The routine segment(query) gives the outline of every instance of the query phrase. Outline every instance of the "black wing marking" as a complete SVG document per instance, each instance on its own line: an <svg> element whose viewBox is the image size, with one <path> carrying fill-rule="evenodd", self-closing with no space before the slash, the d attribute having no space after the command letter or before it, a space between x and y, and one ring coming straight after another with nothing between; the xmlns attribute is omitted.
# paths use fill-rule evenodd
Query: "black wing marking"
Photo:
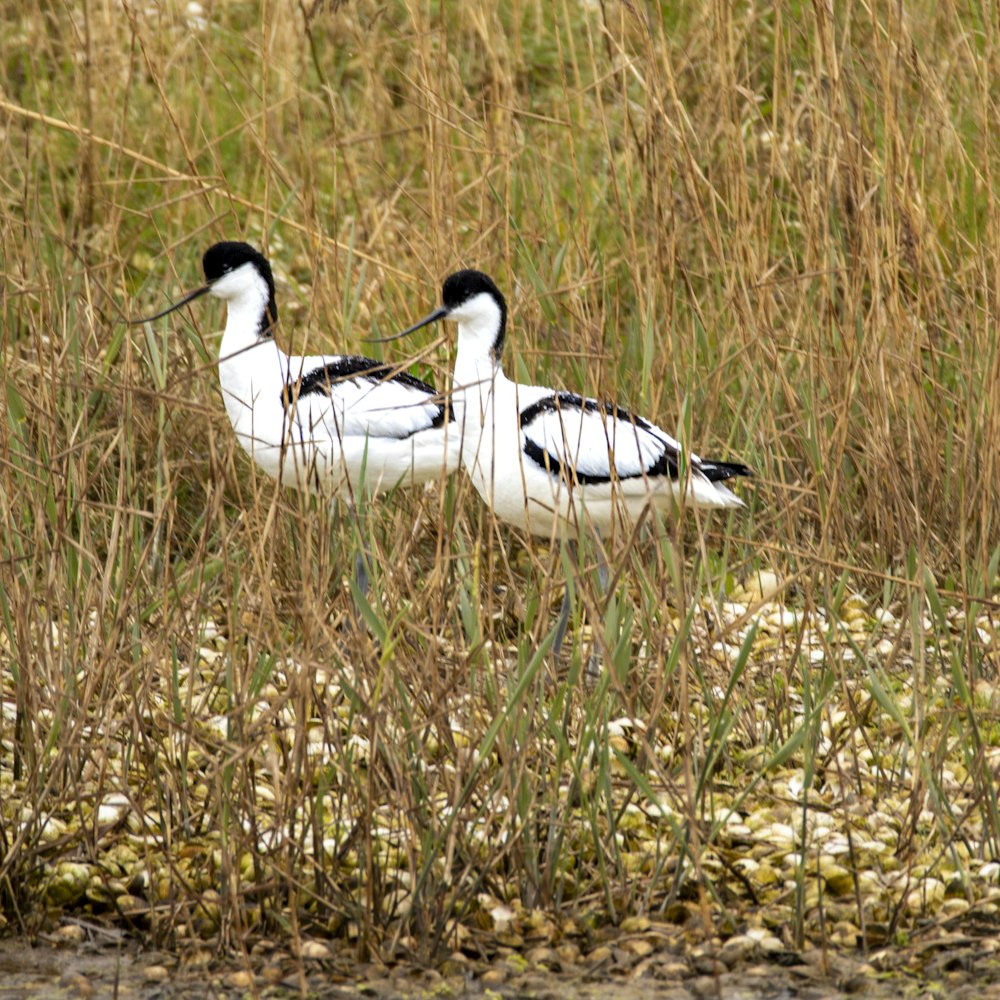
<svg viewBox="0 0 1000 1000"><path fill-rule="evenodd" d="M679 450L674 442L648 421L614 404L563 391L544 397L522 410L519 420L525 454L538 465L552 474L583 485L607 484L612 481L648 477L666 477L677 480L679 473ZM580 462L566 462L530 436L531 424L551 413L569 416L575 409L583 420L586 414L595 414L605 426L606 457L609 467L607 472L587 471L580 468ZM610 469L610 460L614 442L606 433L610 422L620 422L632 429L638 439L640 432L648 436L647 445L658 446L659 453L654 462L648 466L639 462L632 470Z"/></svg>
<svg viewBox="0 0 1000 1000"><path fill-rule="evenodd" d="M700 470L710 482L719 482L735 477L742 476L751 477L755 475L752 469L744 464L733 462L707 461L702 460Z"/></svg>
<svg viewBox="0 0 1000 1000"><path fill-rule="evenodd" d="M437 411L429 427L436 428L455 419L449 400L445 400L440 403L432 403L440 395L433 386L405 371L398 371L392 365L362 356L339 356L305 373L299 380L289 378L282 390L282 406L287 412L295 400L314 394L328 397L339 382L364 379L372 385L388 381L425 394L430 397L427 402L437 406Z"/></svg>

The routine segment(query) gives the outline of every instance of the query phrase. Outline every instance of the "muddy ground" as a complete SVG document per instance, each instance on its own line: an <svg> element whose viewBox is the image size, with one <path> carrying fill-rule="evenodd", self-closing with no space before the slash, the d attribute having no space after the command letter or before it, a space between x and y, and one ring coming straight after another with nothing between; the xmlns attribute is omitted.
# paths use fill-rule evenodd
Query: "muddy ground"
<svg viewBox="0 0 1000 1000"><path fill-rule="evenodd" d="M726 963L708 954L655 953L625 972L619 971L612 948L605 961L558 971L527 967L521 959L480 966L472 962L445 964L443 972L401 963L392 969L355 962L346 954L318 960L260 948L242 961L223 960L201 949L188 953L158 952L98 927L77 924L73 935L0 940L0 999L109 997L132 998L173 998L302 997L386 1000L393 998L536 998L540 1000L640 1000L694 1000L699 997L726 1000L819 1000L823 998L1000 998L1000 952L994 937L951 933L919 946L860 955L785 952L764 961ZM83 942L66 943L66 938L81 937Z"/></svg>

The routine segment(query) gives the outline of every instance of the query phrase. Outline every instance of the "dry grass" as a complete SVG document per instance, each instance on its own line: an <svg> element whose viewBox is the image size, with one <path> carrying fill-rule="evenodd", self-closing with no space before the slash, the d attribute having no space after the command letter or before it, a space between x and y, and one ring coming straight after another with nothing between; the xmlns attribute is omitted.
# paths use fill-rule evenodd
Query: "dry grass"
<svg viewBox="0 0 1000 1000"><path fill-rule="evenodd" d="M0 900L12 928L38 926L37 890L67 856L103 867L87 906L133 895L144 927L171 942L181 927L241 945L255 933L330 934L388 956L400 943L432 957L483 893L602 920L666 908L693 884L710 926L730 907L713 867L721 800L747 811L766 801L777 771L792 766L833 797L826 807L845 827L873 787L832 761L873 753L878 793L917 803L897 830L899 857L990 859L1000 838L995 779L1000 439L995 99L998 41L989 11L943 4L799 5L568 3L414 3L205 4L204 21L180 3L3 7L0 112L4 420L0 421L0 797ZM564 569L559 556L496 527L463 480L352 513L277 492L235 452L213 375L218 309L142 330L125 324L199 281L199 254L213 240L242 236L264 246L278 272L283 346L296 351L353 349L424 314L448 270L471 264L494 274L514 305L508 372L624 399L711 456L742 458L759 470L748 516L662 525L629 556L618 539L611 601L585 576L576 584L609 670L596 693L578 682L590 634L577 627L568 674L554 672L544 654ZM763 568L788 580L780 599L818 630L820 656L808 657L801 620L766 647L740 623L705 634L702 612L721 622L718 598ZM382 566L366 628L355 622L343 571L360 536ZM652 865L637 872L622 824L626 805L667 799L675 819L643 837ZM832 634L852 590L895 613L892 625L840 644ZM824 924L810 908L804 860L790 911L797 940ZM153 883L113 886L110 846ZM626 748L609 737L609 719L640 719L646 735ZM425 352L418 370L445 384L448 351ZM112 794L128 796L127 817L98 809ZM874 921L856 880L855 922ZM789 791L804 831L810 800ZM942 775L961 760L957 793ZM909 926L905 910L882 924Z"/></svg>

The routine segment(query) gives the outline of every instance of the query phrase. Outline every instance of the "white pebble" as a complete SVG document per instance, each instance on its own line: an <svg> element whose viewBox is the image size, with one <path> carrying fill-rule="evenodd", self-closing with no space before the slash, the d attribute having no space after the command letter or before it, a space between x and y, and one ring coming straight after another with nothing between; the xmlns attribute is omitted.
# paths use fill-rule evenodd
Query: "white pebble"
<svg viewBox="0 0 1000 1000"><path fill-rule="evenodd" d="M114 793L105 797L97 808L97 821L100 825L113 824L118 822L130 807L128 798L120 793Z"/></svg>

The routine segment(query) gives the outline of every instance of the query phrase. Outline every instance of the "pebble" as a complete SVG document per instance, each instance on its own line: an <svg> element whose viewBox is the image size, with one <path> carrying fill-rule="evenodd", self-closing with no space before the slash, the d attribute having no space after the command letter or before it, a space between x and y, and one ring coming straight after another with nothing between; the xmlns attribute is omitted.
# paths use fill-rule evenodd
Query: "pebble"
<svg viewBox="0 0 1000 1000"><path fill-rule="evenodd" d="M761 571L748 579L746 586L747 592L757 599L766 600L775 595L782 585L781 578L773 571Z"/></svg>
<svg viewBox="0 0 1000 1000"><path fill-rule="evenodd" d="M716 977L726 971L726 967L723 962L711 955L707 954L701 954L694 957L692 964L696 972L702 975L706 975Z"/></svg>
<svg viewBox="0 0 1000 1000"><path fill-rule="evenodd" d="M503 966L509 974L520 974L526 971L528 964L524 956L519 952L512 952L504 957L503 962Z"/></svg>
<svg viewBox="0 0 1000 1000"><path fill-rule="evenodd" d="M634 955L640 958L644 958L650 955L655 949L653 944L648 940L644 938L636 938L627 940L622 943L622 948Z"/></svg>
<svg viewBox="0 0 1000 1000"><path fill-rule="evenodd" d="M129 799L121 793L114 793L105 797L97 808L96 818L99 825L115 824L123 817L130 807Z"/></svg>
<svg viewBox="0 0 1000 1000"><path fill-rule="evenodd" d="M168 980L170 975L169 971L165 966L159 965L149 965L143 971L143 977L146 982L164 982Z"/></svg>
<svg viewBox="0 0 1000 1000"><path fill-rule="evenodd" d="M95 991L90 979L86 976L78 972L72 971L68 971L60 977L59 985L73 991L74 995L81 997L88 998L93 996Z"/></svg>
<svg viewBox="0 0 1000 1000"><path fill-rule="evenodd" d="M921 911L928 907L933 907L943 901L945 897L945 886L942 881L932 878L927 878L915 889L908 893L906 898L907 906L913 911Z"/></svg>
<svg viewBox="0 0 1000 1000"><path fill-rule="evenodd" d="M78 944L83 943L86 939L86 933L84 929L76 923L63 925L55 931L53 936L57 939L59 943L72 944Z"/></svg>
<svg viewBox="0 0 1000 1000"><path fill-rule="evenodd" d="M941 907L942 913L949 917L953 917L966 912L970 909L970 904L966 899L957 897L948 899L943 902Z"/></svg>
<svg viewBox="0 0 1000 1000"><path fill-rule="evenodd" d="M794 610L786 609L780 609L768 615L766 619L767 623L781 628L786 630L794 628L798 625L801 620L801 615Z"/></svg>
<svg viewBox="0 0 1000 1000"><path fill-rule="evenodd" d="M766 935L760 939L759 944L761 950L766 953L772 954L785 951L785 947L782 941L773 935Z"/></svg>
<svg viewBox="0 0 1000 1000"><path fill-rule="evenodd" d="M576 962L580 959L580 949L574 942L565 942L555 949L561 963L566 964L572 964Z"/></svg>
<svg viewBox="0 0 1000 1000"><path fill-rule="evenodd" d="M830 941L840 947L847 949L855 949L860 938L860 929L845 920L837 923L830 935Z"/></svg>
<svg viewBox="0 0 1000 1000"><path fill-rule="evenodd" d="M978 874L980 878L991 881L996 881L1000 875L1000 863L994 861L990 861L980 867Z"/></svg>
<svg viewBox="0 0 1000 1000"><path fill-rule="evenodd" d="M144 912L147 908L146 902L142 899L128 893L123 893L115 896L115 904L117 908L128 915L135 915Z"/></svg>
<svg viewBox="0 0 1000 1000"><path fill-rule="evenodd" d="M727 967L731 968L751 955L757 947L757 942L751 937L747 935L737 935L730 938L723 944L718 957Z"/></svg>
<svg viewBox="0 0 1000 1000"><path fill-rule="evenodd" d="M851 592L842 602L842 609L853 610L865 610L868 603L864 596L855 592Z"/></svg>
<svg viewBox="0 0 1000 1000"><path fill-rule="evenodd" d="M719 997L719 985L717 977L713 975L702 975L691 981L688 985L691 994L697 997Z"/></svg>
<svg viewBox="0 0 1000 1000"><path fill-rule="evenodd" d="M199 649L198 657L201 663L208 666L213 666L225 655L221 651L213 647L204 646Z"/></svg>
<svg viewBox="0 0 1000 1000"><path fill-rule="evenodd" d="M307 940L302 942L300 952L300 957L304 959L319 960L328 959L332 957L329 949L323 942L312 940Z"/></svg>
<svg viewBox="0 0 1000 1000"><path fill-rule="evenodd" d="M678 980L686 978L690 975L690 970L687 964L682 962L677 961L671 962L669 961L659 966L658 971L659 978L665 981Z"/></svg>
<svg viewBox="0 0 1000 1000"><path fill-rule="evenodd" d="M620 926L620 930L625 934L646 932L650 928L651 922L648 917L640 916L633 916L623 919Z"/></svg>
<svg viewBox="0 0 1000 1000"><path fill-rule="evenodd" d="M458 976L464 976L468 971L469 961L467 957L460 952L453 952L450 956L443 961L439 967L441 974L446 978Z"/></svg>
<svg viewBox="0 0 1000 1000"><path fill-rule="evenodd" d="M545 946L538 946L529 950L525 957L528 963L533 966L550 967L560 965L557 953L551 947Z"/></svg>

